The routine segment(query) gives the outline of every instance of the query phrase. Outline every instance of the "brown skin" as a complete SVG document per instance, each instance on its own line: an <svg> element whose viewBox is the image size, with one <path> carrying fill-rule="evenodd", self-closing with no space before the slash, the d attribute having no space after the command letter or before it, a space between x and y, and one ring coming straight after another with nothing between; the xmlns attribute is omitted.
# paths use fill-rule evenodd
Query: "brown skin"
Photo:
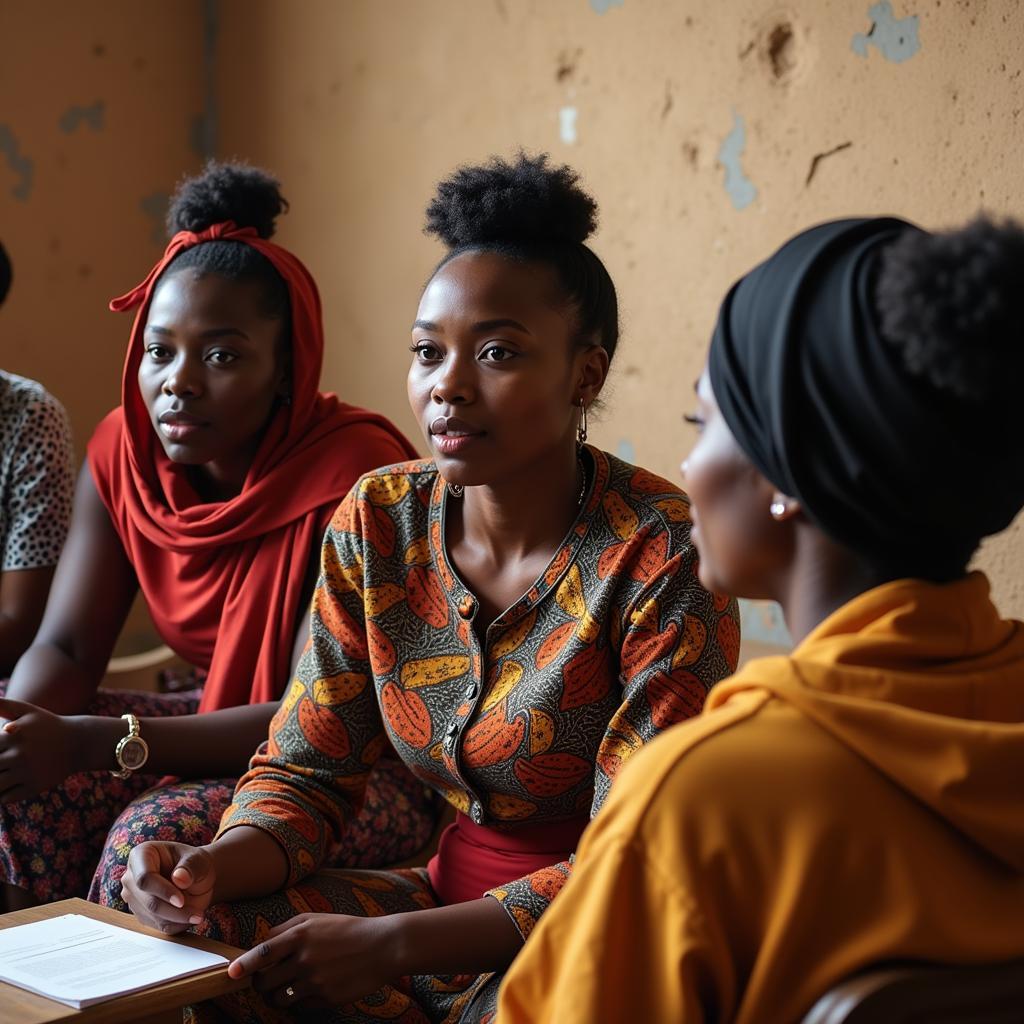
<svg viewBox="0 0 1024 1024"><path fill-rule="evenodd" d="M716 403L707 371L698 380L696 414L687 418L697 426L700 435L681 469L694 517L691 536L700 556L700 583L709 590L780 603L793 641L799 642L826 617L855 596L891 578L866 567L856 555L824 534L804 513L798 500L780 492L760 473L738 445ZM782 506L773 514L772 505Z"/></svg>
<svg viewBox="0 0 1024 1024"><path fill-rule="evenodd" d="M49 566L29 569L10 570L0 573L0 677L8 676L21 654L28 648L41 622L55 568Z"/></svg>
<svg viewBox="0 0 1024 1024"><path fill-rule="evenodd" d="M493 254L468 252L447 263L429 283L421 299L412 336L414 355L408 379L409 400L445 479L466 486L462 499L448 501L446 519L448 556L482 605L473 625L482 634L493 619L526 592L550 561L575 519L581 481L577 471L575 434L581 397L588 406L599 394L608 370L608 355L597 345L575 345L573 313L560 299L554 272L544 266L521 264ZM350 1002L405 974L477 972L506 969L522 944L518 932L497 900L485 898L459 905L376 918L305 914L274 929L267 940L235 961L229 969L233 978L255 973L255 986L277 1005L301 1008ZM256 829L242 825L203 849L163 843L145 843L132 852L123 884L127 902L145 923L174 933L199 920L211 902L260 896L280 889L287 879L287 862L275 839ZM457 454L445 453L430 425L439 417L458 417L474 436ZM295 998L283 993L291 984Z"/></svg>
<svg viewBox="0 0 1024 1024"><path fill-rule="evenodd" d="M0 802L21 800L59 783L73 772L115 768L114 747L127 729L121 720L82 714L94 696L139 585L86 465L80 473L70 530L35 642L16 665L6 700L0 701L0 715L11 720L0 733ZM279 321L264 316L256 285L187 270L162 280L152 300L145 339L147 350L139 374L140 387L154 422L168 409L185 410L204 425L179 444L158 433L171 460L191 466L196 488L207 501L238 494L276 401L287 387L288 371ZM146 771L196 777L240 775L253 751L266 736L274 703L227 709L205 715L143 720L141 730L151 750ZM295 625L295 660L308 639L308 620L302 613ZM308 593L312 593L318 561L318 544L309 554Z"/></svg>

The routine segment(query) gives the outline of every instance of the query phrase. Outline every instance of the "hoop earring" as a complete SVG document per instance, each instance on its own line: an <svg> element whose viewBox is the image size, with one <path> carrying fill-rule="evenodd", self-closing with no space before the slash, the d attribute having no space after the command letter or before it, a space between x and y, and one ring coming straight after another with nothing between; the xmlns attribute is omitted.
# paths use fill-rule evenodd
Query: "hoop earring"
<svg viewBox="0 0 1024 1024"><path fill-rule="evenodd" d="M461 498L464 493L464 485L453 484L449 481L446 485L449 494L454 498Z"/></svg>
<svg viewBox="0 0 1024 1024"><path fill-rule="evenodd" d="M576 440L578 446L581 446L586 442L588 434L587 423L587 408L582 397L579 399L580 419L577 429Z"/></svg>

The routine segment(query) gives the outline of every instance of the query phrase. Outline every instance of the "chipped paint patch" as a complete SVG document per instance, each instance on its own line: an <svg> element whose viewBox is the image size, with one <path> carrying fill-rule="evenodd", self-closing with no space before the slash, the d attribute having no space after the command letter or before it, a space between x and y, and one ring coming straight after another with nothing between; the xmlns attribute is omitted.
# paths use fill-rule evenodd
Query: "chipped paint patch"
<svg viewBox="0 0 1024 1024"><path fill-rule="evenodd" d="M94 132L103 131L105 118L105 105L103 101L98 100L89 106L83 106L77 105L69 107L59 118L58 125L61 131L66 134L72 134L81 126L87 126Z"/></svg>
<svg viewBox="0 0 1024 1024"><path fill-rule="evenodd" d="M781 607L775 602L759 600L755 601L740 598L738 601L741 625L741 635L744 639L788 649L792 649L792 641L783 617Z"/></svg>
<svg viewBox="0 0 1024 1024"><path fill-rule="evenodd" d="M31 193L34 177L34 166L32 160L20 152L20 146L12 130L8 125L0 123L0 156L5 157L8 167L17 175L19 179L11 190L11 194L15 199L23 202L28 200Z"/></svg>
<svg viewBox="0 0 1024 1024"><path fill-rule="evenodd" d="M562 142L570 145L576 143L578 138L577 129L577 122L578 112L576 108L571 106L567 106L559 110L560 137Z"/></svg>
<svg viewBox="0 0 1024 1024"><path fill-rule="evenodd" d="M593 10L599 14L604 14L613 7L618 7L623 6L625 0L590 0L590 4Z"/></svg>
<svg viewBox="0 0 1024 1024"><path fill-rule="evenodd" d="M745 149L746 139L746 129L744 120L737 112L733 110L734 122L733 128L722 144L718 153L718 161L725 169L724 186L736 210L742 210L751 204L757 196L757 189L746 175L741 164L741 157Z"/></svg>
<svg viewBox="0 0 1024 1024"><path fill-rule="evenodd" d="M853 36L851 47L854 53L861 57L867 58L869 45L874 45L886 59L893 62L903 62L914 56L920 49L918 31L919 17L914 15L899 19L895 18L890 0L881 0L869 8L868 17L873 21L867 33L858 33Z"/></svg>
<svg viewBox="0 0 1024 1024"><path fill-rule="evenodd" d="M628 463L635 464L636 460L636 454L633 442L627 438L622 438L617 442L616 453L617 457Z"/></svg>
<svg viewBox="0 0 1024 1024"><path fill-rule="evenodd" d="M160 246L165 242L166 236L165 220L171 196L165 192L155 192L142 198L139 205L144 214L152 223L151 240Z"/></svg>

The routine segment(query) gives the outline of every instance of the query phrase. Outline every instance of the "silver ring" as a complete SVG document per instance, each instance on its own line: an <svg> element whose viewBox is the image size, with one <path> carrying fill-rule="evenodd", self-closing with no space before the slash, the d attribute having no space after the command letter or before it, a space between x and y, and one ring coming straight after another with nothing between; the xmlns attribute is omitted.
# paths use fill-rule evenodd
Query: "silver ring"
<svg viewBox="0 0 1024 1024"><path fill-rule="evenodd" d="M294 988L290 985L285 988L285 995L290 999L294 998L296 994Z"/></svg>

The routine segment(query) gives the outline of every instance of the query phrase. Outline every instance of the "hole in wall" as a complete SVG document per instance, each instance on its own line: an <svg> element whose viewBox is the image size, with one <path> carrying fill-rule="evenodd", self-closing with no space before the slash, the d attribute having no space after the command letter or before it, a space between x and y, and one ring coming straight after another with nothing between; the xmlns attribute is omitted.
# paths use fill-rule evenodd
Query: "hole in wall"
<svg viewBox="0 0 1024 1024"><path fill-rule="evenodd" d="M793 26L788 22L783 22L775 25L770 31L767 40L766 53L774 78L778 80L790 75L795 67L797 54Z"/></svg>

